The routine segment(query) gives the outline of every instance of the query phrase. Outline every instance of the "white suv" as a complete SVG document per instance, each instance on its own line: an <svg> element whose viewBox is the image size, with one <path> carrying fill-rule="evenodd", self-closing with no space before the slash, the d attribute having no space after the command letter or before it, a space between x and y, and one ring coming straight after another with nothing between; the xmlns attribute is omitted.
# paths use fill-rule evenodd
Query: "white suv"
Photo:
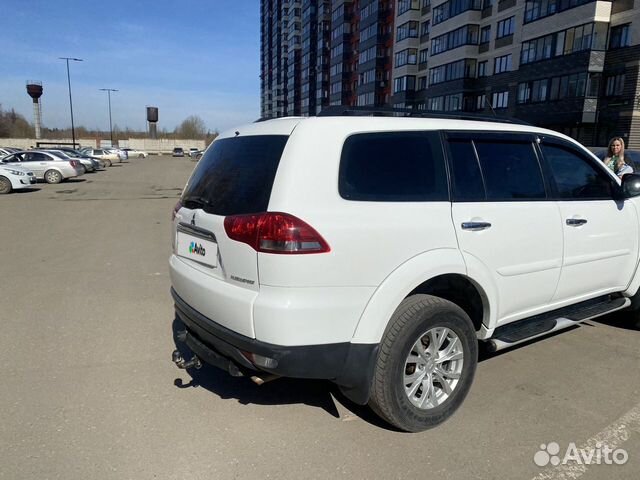
<svg viewBox="0 0 640 480"><path fill-rule="evenodd" d="M175 209L173 247L170 266L175 311L185 327L177 335L195 354L189 361L174 351L174 361L182 368L209 363L236 375L250 375L259 383L270 375L333 380L353 402L370 405L384 419L402 430L420 431L443 422L461 405L471 385L477 362L478 340L496 351L638 302L640 176L628 175L621 181L582 145L559 133L512 122L491 122L458 118L394 118L354 116L326 116L310 118L282 118L246 125L220 135L198 163Z"/></svg>

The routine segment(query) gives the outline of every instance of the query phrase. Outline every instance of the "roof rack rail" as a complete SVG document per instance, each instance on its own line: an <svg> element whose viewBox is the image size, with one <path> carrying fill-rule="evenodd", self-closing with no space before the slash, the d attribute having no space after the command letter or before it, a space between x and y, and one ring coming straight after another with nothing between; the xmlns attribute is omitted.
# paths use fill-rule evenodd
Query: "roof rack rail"
<svg viewBox="0 0 640 480"><path fill-rule="evenodd" d="M482 114L468 113L446 113L435 111L431 111L402 108L359 106L330 106L320 111L316 116L320 117L331 116L392 116L442 119L463 120L489 121L494 122L527 125L531 125L530 123L510 117L500 117Z"/></svg>

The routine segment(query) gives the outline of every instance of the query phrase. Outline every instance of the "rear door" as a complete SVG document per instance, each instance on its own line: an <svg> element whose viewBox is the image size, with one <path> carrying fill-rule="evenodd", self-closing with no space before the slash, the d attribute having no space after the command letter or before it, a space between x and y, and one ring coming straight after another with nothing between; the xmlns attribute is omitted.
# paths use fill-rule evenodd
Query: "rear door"
<svg viewBox="0 0 640 480"><path fill-rule="evenodd" d="M544 307L552 298L558 282L562 258L562 234L558 205L547 196L547 188L533 141L533 135L501 133L494 134L457 132L446 134L453 190L452 215L459 243L470 277L479 279L492 286L497 295L497 316L499 324L527 315L537 308Z"/></svg>
<svg viewBox="0 0 640 480"><path fill-rule="evenodd" d="M561 213L564 242L564 253L562 271L554 300L562 301L569 300L577 301L582 298L591 297L608 292L624 290L630 281L637 264L638 254L638 214L635 199L615 200L614 193L617 183L607 172L602 164L570 142L554 137L542 137L540 147L554 185L552 189Z"/></svg>

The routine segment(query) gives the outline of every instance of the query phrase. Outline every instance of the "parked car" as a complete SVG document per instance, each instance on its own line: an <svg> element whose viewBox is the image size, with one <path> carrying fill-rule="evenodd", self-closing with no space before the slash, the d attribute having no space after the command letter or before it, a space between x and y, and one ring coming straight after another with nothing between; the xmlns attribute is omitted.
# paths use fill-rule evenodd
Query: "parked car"
<svg viewBox="0 0 640 480"><path fill-rule="evenodd" d="M9 147L0 147L0 157L6 155L13 153L20 150Z"/></svg>
<svg viewBox="0 0 640 480"><path fill-rule="evenodd" d="M129 148L123 148L122 150L127 152L129 158L135 157L140 158L144 158L148 157L148 153L145 151L138 150Z"/></svg>
<svg viewBox="0 0 640 480"><path fill-rule="evenodd" d="M79 150L86 155L97 158L104 162L107 167L112 166L113 162L121 162L120 158L117 153L109 151L102 149L88 147Z"/></svg>
<svg viewBox="0 0 640 480"><path fill-rule="evenodd" d="M31 150L29 151L20 151L1 158L1 163L7 166L19 165L32 172L39 179L43 179L48 183L59 183L64 180L83 175L83 169L78 161L74 159L65 160L49 152L38 150Z"/></svg>
<svg viewBox="0 0 640 480"><path fill-rule="evenodd" d="M0 194L7 194L15 190L27 188L36 183L36 178L33 172L16 165L11 165L11 166L0 163Z"/></svg>
<svg viewBox="0 0 640 480"><path fill-rule="evenodd" d="M91 160L94 170L98 171L103 169L105 165L97 158L86 155L77 150L75 150L69 147L56 147L57 150L61 151L71 158L79 159L87 159Z"/></svg>
<svg viewBox="0 0 640 480"><path fill-rule="evenodd" d="M43 151L45 151L65 160L70 160L73 158L79 162L83 173L94 172L96 168L94 161L87 157L72 157L66 152L60 150L54 149L48 149Z"/></svg>
<svg viewBox="0 0 640 480"><path fill-rule="evenodd" d="M196 148L192 147L190 147L188 152L188 156L192 158L195 158L197 154L200 150Z"/></svg>
<svg viewBox="0 0 640 480"><path fill-rule="evenodd" d="M183 368L207 362L233 375L252 377L258 383L276 376L333 380L353 403L369 404L380 417L400 430L418 431L433 427L450 417L462 403L471 387L478 359L478 340L490 350L500 350L629 306L629 320L639 318L640 175L626 175L621 181L577 141L551 130L469 115L412 118L349 116L337 118L328 110L319 117L270 120L235 128L217 137L195 168L174 211L170 274L178 326L176 338L194 352L190 360L176 349L173 362Z"/></svg>
<svg viewBox="0 0 640 480"><path fill-rule="evenodd" d="M128 153L124 150L118 148L112 147L108 148L104 148L104 150L113 153L117 154L118 157L120 162L125 162L128 158Z"/></svg>
<svg viewBox="0 0 640 480"><path fill-rule="evenodd" d="M172 156L175 157L184 157L184 150L180 147L175 147L172 152Z"/></svg>

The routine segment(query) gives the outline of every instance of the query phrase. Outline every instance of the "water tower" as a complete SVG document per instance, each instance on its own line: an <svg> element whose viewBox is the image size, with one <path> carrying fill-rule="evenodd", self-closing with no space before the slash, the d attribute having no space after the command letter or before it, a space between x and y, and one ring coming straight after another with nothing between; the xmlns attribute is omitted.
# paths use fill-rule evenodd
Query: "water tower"
<svg viewBox="0 0 640 480"><path fill-rule="evenodd" d="M35 135L36 139L41 139L41 109L40 105L39 100L42 95L43 91L42 83L39 81L28 81L26 86L27 92L33 101L34 116L35 128Z"/></svg>
<svg viewBox="0 0 640 480"><path fill-rule="evenodd" d="M151 139L157 139L157 132L158 112L158 107L146 107L147 113L147 120L149 124L149 134Z"/></svg>

